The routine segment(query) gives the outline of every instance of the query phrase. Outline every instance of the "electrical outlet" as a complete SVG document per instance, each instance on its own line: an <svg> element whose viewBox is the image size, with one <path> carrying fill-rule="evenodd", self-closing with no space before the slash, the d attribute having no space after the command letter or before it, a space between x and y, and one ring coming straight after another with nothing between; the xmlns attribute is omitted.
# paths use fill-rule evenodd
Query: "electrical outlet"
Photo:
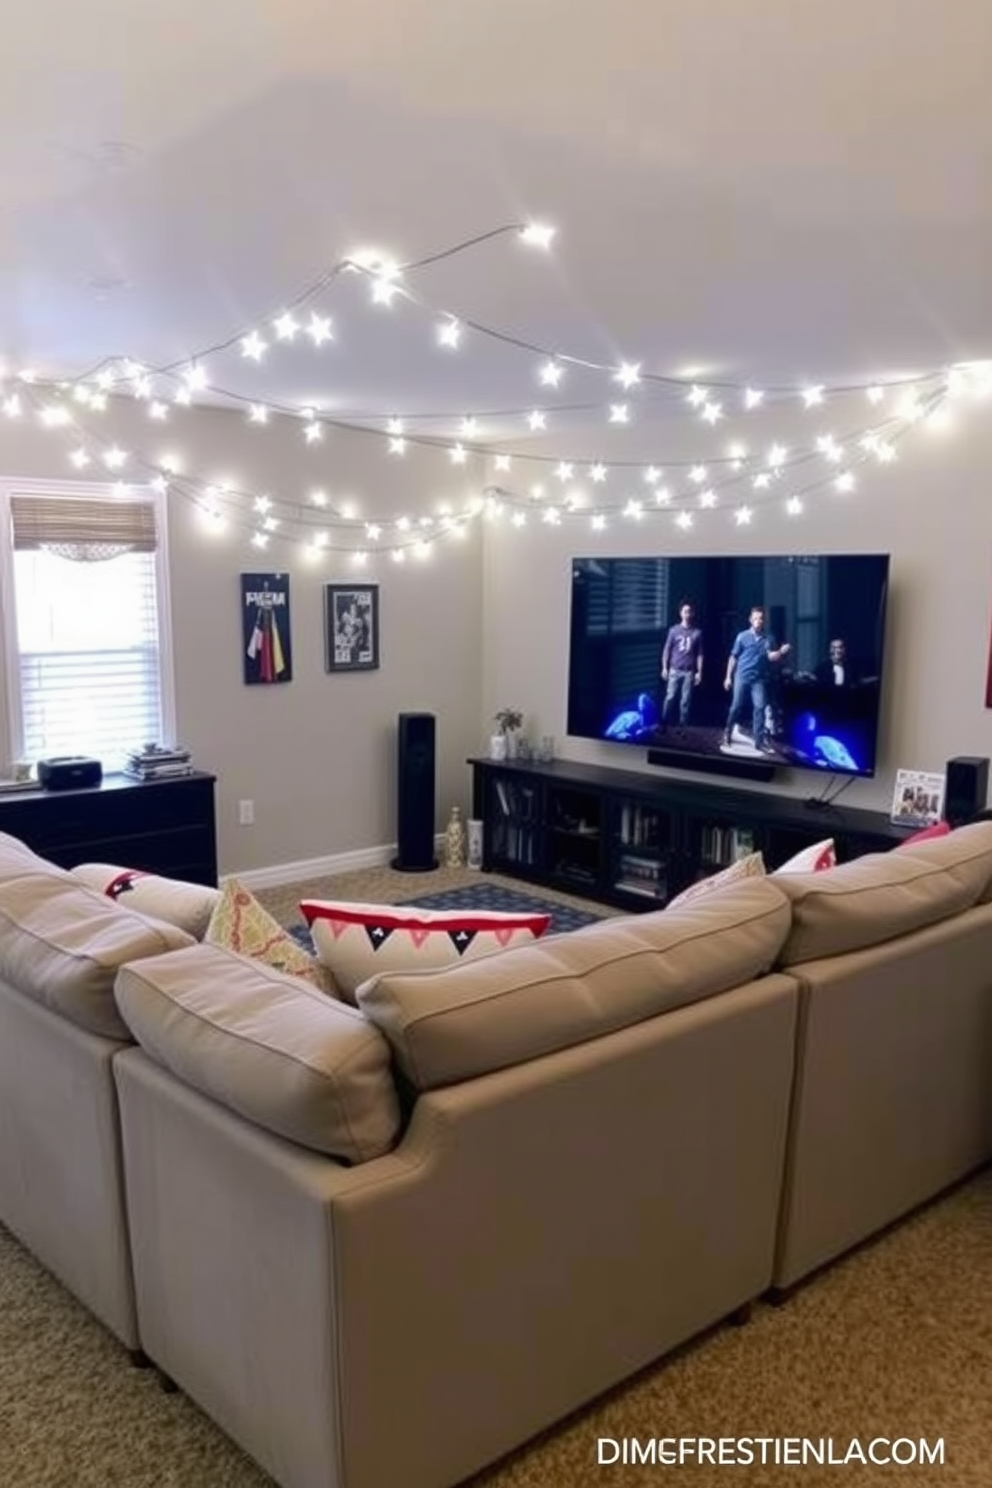
<svg viewBox="0 0 992 1488"><path fill-rule="evenodd" d="M239 818L239 825L245 825L254 825L254 804L253 800L247 799L243 799L238 802Z"/></svg>

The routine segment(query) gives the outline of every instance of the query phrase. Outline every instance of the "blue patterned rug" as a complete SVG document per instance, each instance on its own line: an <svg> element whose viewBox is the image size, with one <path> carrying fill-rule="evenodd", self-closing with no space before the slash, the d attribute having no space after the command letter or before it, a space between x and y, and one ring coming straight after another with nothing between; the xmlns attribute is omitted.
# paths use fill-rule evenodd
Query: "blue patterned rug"
<svg viewBox="0 0 992 1488"><path fill-rule="evenodd" d="M485 910L514 913L546 913L552 915L547 934L570 932L594 922L604 916L542 898L536 895L498 885L482 882L469 886L440 891L397 902L407 906L414 905L431 910ZM294 924L288 930L302 947L312 952L313 947L308 926Z"/></svg>

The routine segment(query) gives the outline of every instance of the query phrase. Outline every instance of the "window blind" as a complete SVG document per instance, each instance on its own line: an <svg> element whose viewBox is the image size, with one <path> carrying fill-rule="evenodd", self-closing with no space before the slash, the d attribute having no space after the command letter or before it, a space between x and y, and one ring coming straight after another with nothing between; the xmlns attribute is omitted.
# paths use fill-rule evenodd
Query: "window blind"
<svg viewBox="0 0 992 1488"><path fill-rule="evenodd" d="M136 500L103 500L87 498L13 495L10 502L14 550L23 551L61 545L81 545L90 543L99 548L126 546L133 552L153 553L157 549L155 511L151 502Z"/></svg>
<svg viewBox="0 0 992 1488"><path fill-rule="evenodd" d="M15 547L13 562L20 696L21 754L30 759L83 753L100 759L107 773L121 769L131 748L163 737L154 509L150 504L52 500L51 506L70 510L47 514L48 500L11 498ZM103 561L88 563L57 549L96 545ZM110 527L92 525L98 508L111 513ZM123 540L128 546L111 557L104 554Z"/></svg>

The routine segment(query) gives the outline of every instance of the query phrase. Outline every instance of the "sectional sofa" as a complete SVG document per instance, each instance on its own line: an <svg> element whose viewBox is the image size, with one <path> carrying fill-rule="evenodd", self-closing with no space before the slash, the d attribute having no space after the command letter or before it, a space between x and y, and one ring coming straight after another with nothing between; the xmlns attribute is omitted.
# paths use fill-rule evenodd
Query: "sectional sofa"
<svg viewBox="0 0 992 1488"><path fill-rule="evenodd" d="M989 1159L992 1145L992 823L821 873L745 881L673 910L611 920L439 972L387 973L360 987L356 1009L214 945L154 943L167 929L95 896L10 841L0 843L0 1217L132 1348L140 1347L286 1488L440 1488L457 1482L772 1287L784 1289ZM74 1232L71 1265L57 1232ZM91 1025L79 1026L79 980ZM107 910L139 921L111 928Z"/></svg>

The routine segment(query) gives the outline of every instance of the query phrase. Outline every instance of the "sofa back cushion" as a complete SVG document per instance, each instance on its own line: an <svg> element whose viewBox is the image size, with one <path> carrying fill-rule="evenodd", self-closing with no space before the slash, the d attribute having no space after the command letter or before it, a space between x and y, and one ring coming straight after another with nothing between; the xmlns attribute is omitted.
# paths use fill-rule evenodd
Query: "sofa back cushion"
<svg viewBox="0 0 992 1488"><path fill-rule="evenodd" d="M894 852L867 855L824 872L781 876L775 880L792 901L792 925L779 962L783 966L864 949L949 918L988 898L992 881L992 823L977 823L942 837Z"/></svg>
<svg viewBox="0 0 992 1488"><path fill-rule="evenodd" d="M0 881L0 978L13 987L92 1033L128 1041L131 1037L114 1001L113 986L118 968L126 962L189 946L193 939L182 930L124 908L75 881L69 874L54 868Z"/></svg>
<svg viewBox="0 0 992 1488"><path fill-rule="evenodd" d="M386 1033L401 1071L414 1087L424 1090L450 1084L566 1048L748 982L768 970L778 956L790 924L788 900L768 879L752 879L711 893L677 910L606 919L577 931L434 972L388 973L375 977L357 989L358 1006Z"/></svg>
<svg viewBox="0 0 992 1488"><path fill-rule="evenodd" d="M140 1046L178 1078L260 1126L301 1145L351 1163L360 1163L390 1150L401 1126L398 1099L391 1072L389 1047L380 1033L356 1010L325 995L307 983L218 946L202 944L174 955L152 958L124 967L117 978L116 995L121 1014Z"/></svg>
<svg viewBox="0 0 992 1488"><path fill-rule="evenodd" d="M40 873L58 877L66 877L66 871L57 867L37 854L18 838L6 833L0 832L0 883L32 873Z"/></svg>

